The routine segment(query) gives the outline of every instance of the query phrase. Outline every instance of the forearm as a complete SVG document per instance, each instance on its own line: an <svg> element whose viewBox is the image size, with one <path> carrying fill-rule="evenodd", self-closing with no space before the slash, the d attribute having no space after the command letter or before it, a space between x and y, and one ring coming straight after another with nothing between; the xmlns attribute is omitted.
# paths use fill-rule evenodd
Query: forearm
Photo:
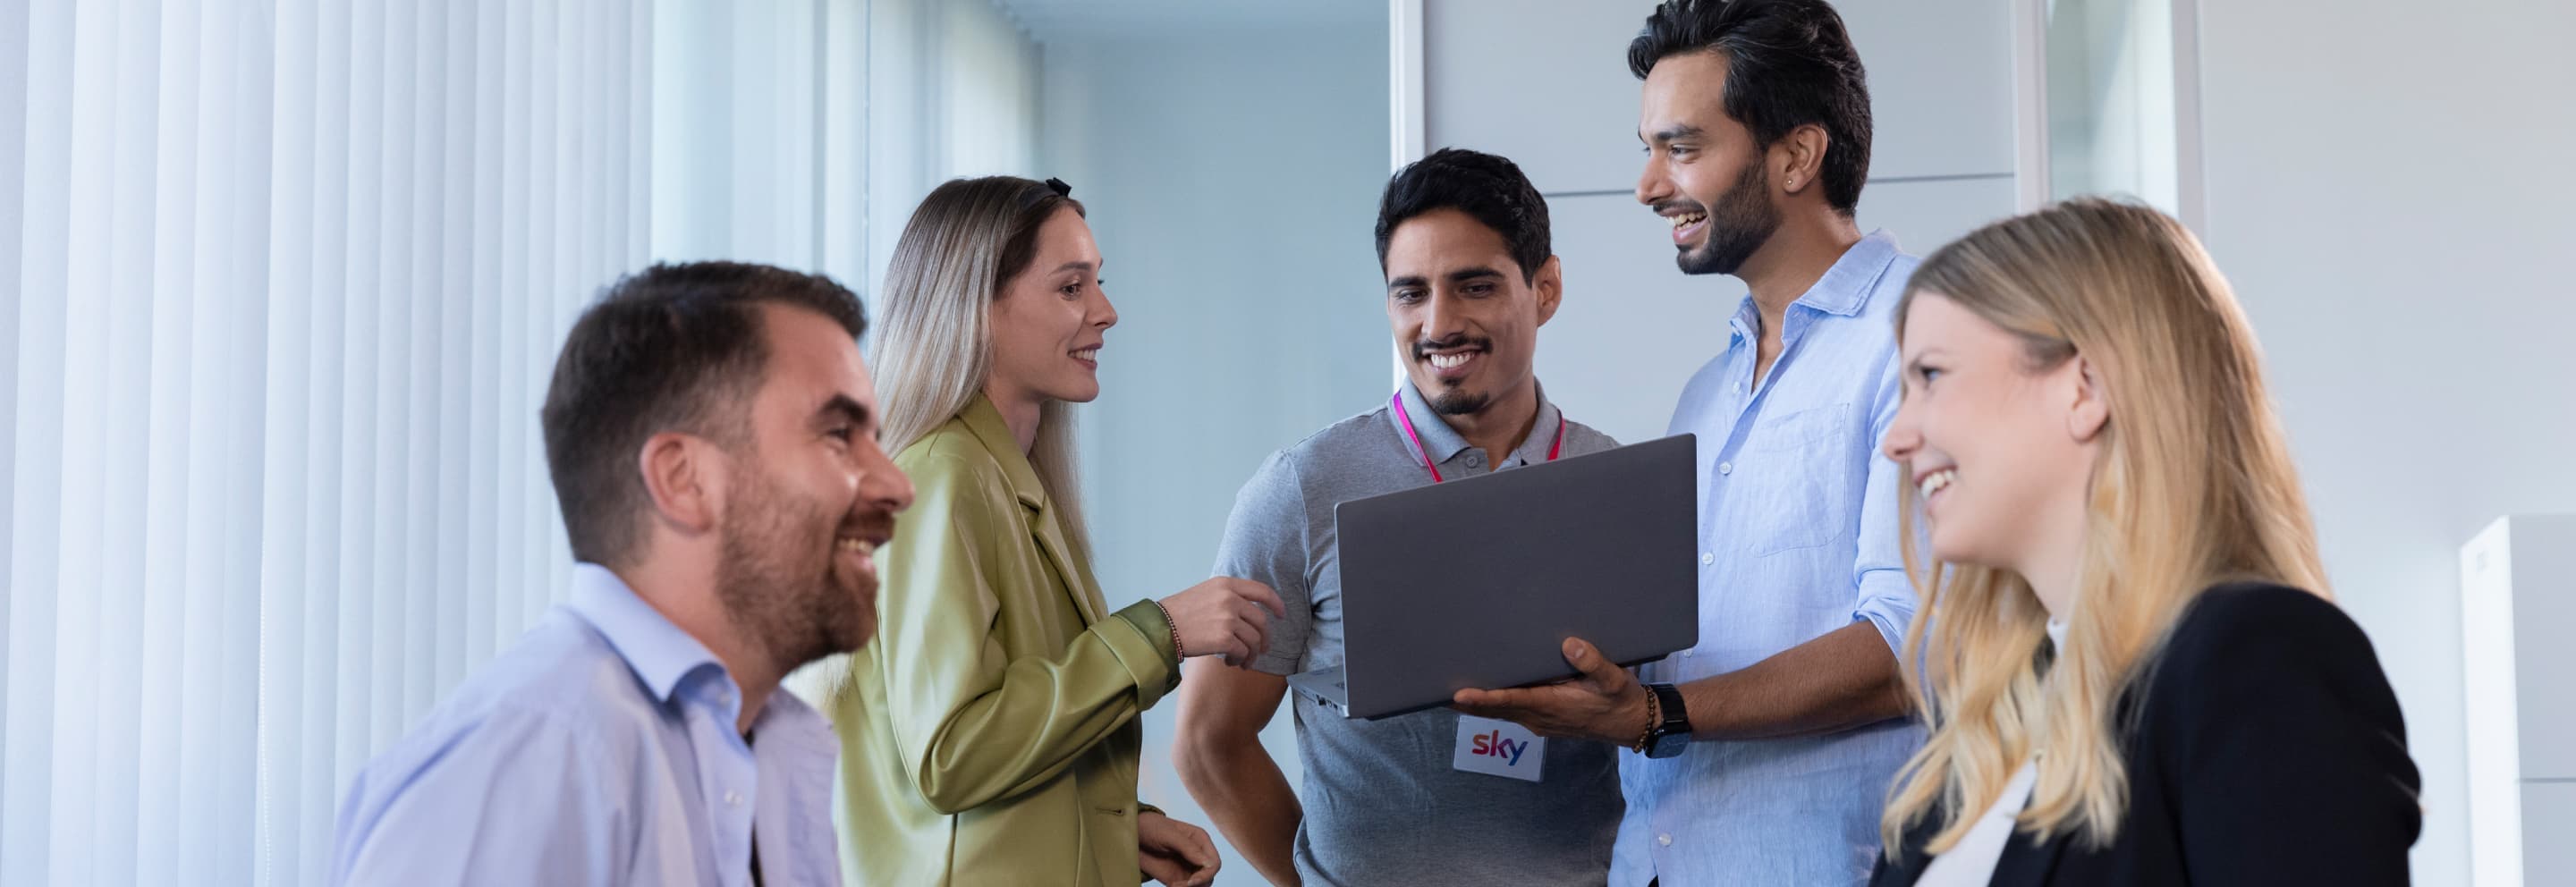
<svg viewBox="0 0 2576 887"><path fill-rule="evenodd" d="M1904 715L1906 708L1897 662L1882 636L1870 622L1858 621L1739 670L1690 682L1681 686L1695 738L1706 740L1736 740L1803 737L1833 733Z"/></svg>
<svg viewBox="0 0 2576 887"><path fill-rule="evenodd" d="M1175 757L1183 784L1219 830L1253 868L1274 885L1295 885L1300 883L1293 862L1294 841L1303 811L1287 779L1256 736L1230 742L1197 744L1194 751Z"/></svg>
<svg viewBox="0 0 2576 887"><path fill-rule="evenodd" d="M908 720L932 712L944 713L927 729L906 748L921 792L934 808L953 813L1009 797L1054 777L1154 702L1173 674L1167 646L1121 618L1104 619L1076 637L1061 658L1024 657L1009 662L983 692L951 702L899 707L897 716ZM930 667L926 660L886 662L885 669L914 669L918 680L937 688L947 684L918 675ZM913 697L925 700L940 694L926 689Z"/></svg>

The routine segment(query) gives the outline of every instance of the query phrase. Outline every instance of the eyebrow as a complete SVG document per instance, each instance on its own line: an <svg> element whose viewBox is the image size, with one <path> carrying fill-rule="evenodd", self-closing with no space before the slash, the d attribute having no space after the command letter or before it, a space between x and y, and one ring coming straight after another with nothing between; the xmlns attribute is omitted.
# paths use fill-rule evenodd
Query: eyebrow
<svg viewBox="0 0 2576 887"><path fill-rule="evenodd" d="M1098 267L1105 266L1105 261L1099 265L1084 261L1077 260L1059 265L1053 272L1076 271L1096 271Z"/></svg>
<svg viewBox="0 0 2576 887"><path fill-rule="evenodd" d="M1650 138L1641 134L1641 142L1664 143L1686 138L1704 135L1705 131L1701 127L1685 124L1679 125L1657 132Z"/></svg>
<svg viewBox="0 0 2576 887"><path fill-rule="evenodd" d="M1499 279L1505 276L1498 270L1490 267L1478 266L1452 271L1442 276L1453 284L1461 284L1472 281L1487 279ZM1420 275L1409 275L1389 280L1387 286L1389 290L1426 286L1429 279Z"/></svg>
<svg viewBox="0 0 2576 887"><path fill-rule="evenodd" d="M816 411L817 419L840 418L860 427L871 427L873 418L867 407L846 395L836 394Z"/></svg>

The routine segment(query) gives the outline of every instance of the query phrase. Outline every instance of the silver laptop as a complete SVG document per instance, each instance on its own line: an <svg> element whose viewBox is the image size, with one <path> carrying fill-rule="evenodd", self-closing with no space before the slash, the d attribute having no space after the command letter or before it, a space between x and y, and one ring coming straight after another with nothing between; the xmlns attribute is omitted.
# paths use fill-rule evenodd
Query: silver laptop
<svg viewBox="0 0 2576 887"><path fill-rule="evenodd" d="M1531 685L1573 676L1560 648L1565 638L1579 635L1622 666L1651 661L1696 644L1698 631L1693 435L1684 435L1342 503L1336 507L1345 655L1343 665L1290 676L1291 688L1349 717L1376 719L1447 705L1457 690Z"/></svg>

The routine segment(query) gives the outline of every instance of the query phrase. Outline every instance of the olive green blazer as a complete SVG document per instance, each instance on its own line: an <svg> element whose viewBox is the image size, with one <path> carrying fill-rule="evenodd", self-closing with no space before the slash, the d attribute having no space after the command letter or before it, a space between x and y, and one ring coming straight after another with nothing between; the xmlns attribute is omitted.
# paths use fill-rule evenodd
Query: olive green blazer
<svg viewBox="0 0 2576 887"><path fill-rule="evenodd" d="M980 396L964 412L895 457L918 491L890 544L878 550L880 625L875 640L852 656L848 677L831 692L828 710L841 737L842 862L847 882L856 885L1069 885L1073 887L1134 887L1142 881L1137 861L1138 772L1142 735L1137 716L1174 688L1180 675L1168 621L1151 600L1108 614L1085 553L1069 545L1037 476L992 403Z"/></svg>

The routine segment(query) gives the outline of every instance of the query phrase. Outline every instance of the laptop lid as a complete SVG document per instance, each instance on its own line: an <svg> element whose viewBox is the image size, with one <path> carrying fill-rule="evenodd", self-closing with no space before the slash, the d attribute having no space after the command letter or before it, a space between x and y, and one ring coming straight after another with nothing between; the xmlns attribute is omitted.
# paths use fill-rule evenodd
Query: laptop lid
<svg viewBox="0 0 2576 887"><path fill-rule="evenodd" d="M1345 689L1350 717L1375 718L1446 705L1458 689L1521 686L1573 675L1560 650L1563 639L1580 635L1621 665L1650 661L1696 644L1699 624L1694 483L1695 436L1683 435L1341 503L1336 507L1345 643Z"/></svg>

